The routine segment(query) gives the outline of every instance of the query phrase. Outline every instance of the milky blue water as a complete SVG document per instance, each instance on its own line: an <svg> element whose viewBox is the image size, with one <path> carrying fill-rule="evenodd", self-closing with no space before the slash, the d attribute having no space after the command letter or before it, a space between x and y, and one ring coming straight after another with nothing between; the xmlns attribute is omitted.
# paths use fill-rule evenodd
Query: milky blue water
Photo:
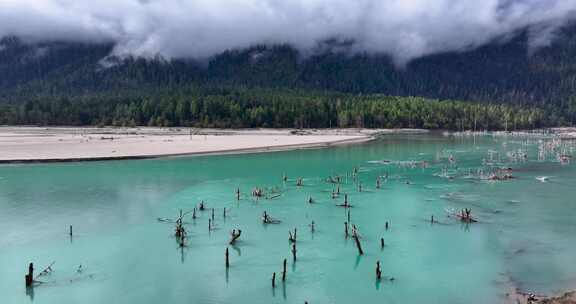
<svg viewBox="0 0 576 304"><path fill-rule="evenodd" d="M562 164L554 157L538 157L538 139L483 136L466 138L430 134L387 136L367 144L335 147L327 149L236 155L77 163L0 165L0 303L305 303L501 303L512 285L526 291L548 294L576 287L576 171L573 164ZM342 176L341 192L349 194L351 222L359 228L364 255L359 255L353 240L344 236L345 208L335 206L343 202L343 195L333 200L330 193L337 186L325 180L330 175ZM180 211L191 211L202 199L208 208L194 220L189 213L184 219L188 235L185 248L180 248L174 236L174 224L156 218L175 219ZM24 288L24 277L29 262L34 262L37 273L54 261L52 273L36 278L43 283L31 289ZM490 171L495 167L512 167L515 179L495 182L481 179L478 170ZM470 208L479 222L467 225L447 216L446 209ZM253 186L280 194L277 198L256 200L249 195ZM297 261L292 260L287 231L294 228L298 230ZM235 246L227 245L231 229L242 229L242 234ZM280 220L280 224L263 225L260 218L263 211ZM527 159L511 159L507 153L520 150L527 153ZM381 261L384 280L375 279L375 261ZM288 258L287 280L281 282L282 260ZM215 209L215 229L208 229L211 207ZM225 268L224 251L230 249L230 269ZM234 191L239 187L242 193L241 201L236 201ZM272 272L277 272L276 289L271 286ZM377 176L383 176L381 190L375 187ZM304 186L296 187L297 177L303 177ZM358 183L352 175L355 166L358 170ZM69 225L73 225L73 238L68 235ZM312 234L309 225L313 220L316 228ZM309 195L315 200L313 204L306 203ZM419 166L421 161L427 161L428 167ZM549 176L545 183L536 178ZM382 236L386 247L379 248ZM283 173L289 177L287 182L282 181ZM437 223L430 224L431 214Z"/></svg>

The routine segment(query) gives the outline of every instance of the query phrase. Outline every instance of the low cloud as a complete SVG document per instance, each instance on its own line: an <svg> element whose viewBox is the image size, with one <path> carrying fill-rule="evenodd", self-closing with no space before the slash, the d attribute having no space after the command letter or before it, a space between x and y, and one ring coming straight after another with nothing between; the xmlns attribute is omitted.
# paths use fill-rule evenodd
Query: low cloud
<svg viewBox="0 0 576 304"><path fill-rule="evenodd" d="M320 42L328 40L353 41L351 51L390 55L400 64L415 58L440 52L472 49L498 38L510 36L520 30L529 29L530 44L535 47L549 44L558 30L576 17L576 0L82 0L1 0L0 5L0 37L15 36L33 42L53 40L97 43L111 43L115 45L113 55L130 55L148 57L160 55L166 58L187 58L204 59L226 50L244 48L259 44L274 44L287 43L305 52L315 49Z"/></svg>

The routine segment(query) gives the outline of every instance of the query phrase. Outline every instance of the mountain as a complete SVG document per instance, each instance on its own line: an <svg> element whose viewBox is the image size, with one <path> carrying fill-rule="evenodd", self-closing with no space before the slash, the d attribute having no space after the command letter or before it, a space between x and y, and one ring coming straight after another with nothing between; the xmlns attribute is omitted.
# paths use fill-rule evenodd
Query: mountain
<svg viewBox="0 0 576 304"><path fill-rule="evenodd" d="M167 87L174 88L192 85L224 87L256 87L325 90L351 93L396 95L401 96L423 96L433 98L496 102L504 101L525 104L566 103L576 88L576 29L570 28L558 34L552 44L531 52L528 46L527 33L522 32L510 39L497 41L477 49L433 55L417 59L402 67L396 67L386 55L350 54L342 46L332 48L326 47L321 51L305 56L289 46L256 46L249 49L228 51L214 57L207 62L197 62L190 60L175 60L131 58L118 59L110 56L113 45L92 45L60 42L25 44L13 37L3 39L0 44L0 89L4 100L23 94L72 95L106 91L156 90Z"/></svg>
<svg viewBox="0 0 576 304"><path fill-rule="evenodd" d="M118 58L111 55L114 46L109 44L85 44L65 42L25 43L16 37L3 38L0 42L0 111L0 123L79 124L128 124L256 127L261 126L294 127L362 126L381 127L471 128L479 123L482 129L507 129L509 121L520 128L562 125L573 125L576 120L576 27L569 27L560 32L550 45L535 50L530 48L527 31L498 39L480 48L433 55L417 59L404 66L396 66L388 56L351 53L347 44L333 44L329 41L316 51L304 55L288 45L256 46L242 50L230 50L201 62L188 59L166 60L162 58ZM293 111L295 107L314 106L315 102L332 112L313 118L304 110ZM174 112L206 107L207 99L219 105L213 110L177 116ZM399 110L392 114L379 113L383 104ZM463 100L471 103L445 104L437 100ZM292 110L278 106L279 100L290 105ZM233 117L238 109L242 109L242 119ZM419 105L422 109L411 106L407 100ZM410 96L428 98L414 100ZM479 117L486 117L485 121L478 122ZM298 99L299 105L289 104ZM498 111L507 112L499 117ZM61 120L62 113L69 116ZM442 114L450 108L450 114ZM397 117L392 122L386 119Z"/></svg>

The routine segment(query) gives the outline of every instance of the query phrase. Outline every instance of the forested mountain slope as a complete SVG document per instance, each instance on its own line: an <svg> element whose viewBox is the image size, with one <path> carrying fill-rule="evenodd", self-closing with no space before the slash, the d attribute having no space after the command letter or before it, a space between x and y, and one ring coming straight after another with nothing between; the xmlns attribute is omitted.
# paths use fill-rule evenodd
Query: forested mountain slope
<svg viewBox="0 0 576 304"><path fill-rule="evenodd" d="M27 44L14 37L4 38L0 43L0 103L5 104L4 123L57 123L58 113L46 110L49 103L71 113L75 103L90 103L99 108L108 105L109 109L99 109L100 114L84 113L81 118L65 119L61 123L86 124L103 123L167 125L183 124L235 126L261 126L262 122L249 121L232 123L233 118L219 123L217 119L192 117L165 119L158 114L141 117L118 117L121 122L101 116L125 104L142 104L156 100L187 100L187 107L194 106L193 99L203 103L212 96L221 103L227 101L245 107L247 103L272 105L274 99L289 103L294 96L309 103L317 97L332 107L331 101L374 100L387 96L417 96L435 99L463 100L482 103L505 104L511 109L522 109L539 112L520 126L527 127L554 125L569 125L576 121L576 100L573 96L576 88L576 29L569 28L558 34L552 45L534 50L529 49L527 33L519 33L513 38L501 39L483 47L467 51L438 54L417 59L404 66L396 66L386 55L360 54L346 51L347 45L325 45L315 53L303 54L287 45L257 46L243 50L231 50L201 62L184 59L165 60L161 58L117 58L110 55L114 46L60 42ZM379 123L368 123L357 117L346 119L337 117L340 113L335 113L332 117L313 123L291 118L281 123L269 117L267 126L329 126L344 122L341 126L404 126L452 128L463 123L434 121L416 123L383 121ZM503 122L485 123L484 128L499 128L508 123ZM32 111L45 112L42 119L27 112ZM466 118L468 128L478 118Z"/></svg>

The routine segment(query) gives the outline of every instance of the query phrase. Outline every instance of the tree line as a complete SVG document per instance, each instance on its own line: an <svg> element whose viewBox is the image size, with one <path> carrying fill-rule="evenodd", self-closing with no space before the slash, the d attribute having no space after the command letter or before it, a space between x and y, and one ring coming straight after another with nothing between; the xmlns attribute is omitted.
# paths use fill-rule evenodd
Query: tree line
<svg viewBox="0 0 576 304"><path fill-rule="evenodd" d="M533 106L510 104L482 103L422 98L375 95L366 95L281 89L195 89L160 92L156 94L103 94L72 97L64 96L29 97L18 102L0 104L0 124L21 125L125 126L248 128L259 127L284 128L324 128L337 127L446 129L451 130L501 130L528 129L572 124L576 115L576 102L572 102L570 108L561 108L557 106Z"/></svg>

